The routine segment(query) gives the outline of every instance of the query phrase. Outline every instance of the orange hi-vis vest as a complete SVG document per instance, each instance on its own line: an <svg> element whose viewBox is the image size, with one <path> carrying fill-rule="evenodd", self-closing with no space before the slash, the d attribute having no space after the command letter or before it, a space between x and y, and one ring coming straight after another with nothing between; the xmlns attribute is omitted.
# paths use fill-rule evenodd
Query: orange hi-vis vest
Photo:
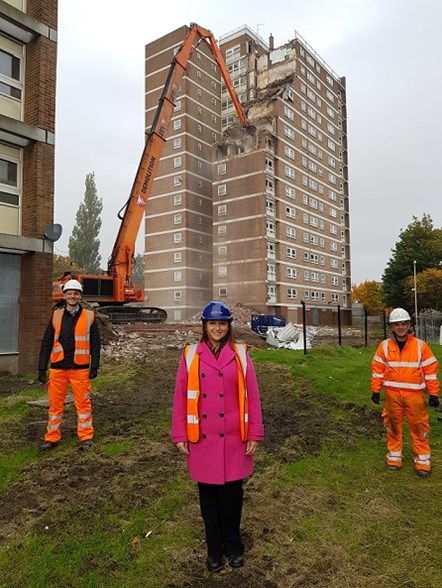
<svg viewBox="0 0 442 588"><path fill-rule="evenodd" d="M372 371L371 386L372 392L379 392L382 387L392 392L407 391L411 393L423 393L426 388L429 394L438 395L439 391L439 383L437 377L438 364L437 360L426 343L418 338L410 336L401 352L396 342L391 338L386 339L379 345L372 362Z"/></svg>
<svg viewBox="0 0 442 588"><path fill-rule="evenodd" d="M94 312L83 308L79 317L75 325L74 332L75 347L74 354L74 361L76 364L88 366L90 362L90 327L94 320ZM64 360L64 351L62 346L59 341L60 334L63 315L65 311L63 307L54 310L52 321L54 329L54 342L50 358L51 363L55 363Z"/></svg>
<svg viewBox="0 0 442 588"><path fill-rule="evenodd" d="M200 433L199 422L198 401L200 393L199 372L199 354L196 352L197 344L185 346L184 353L188 375L187 390L187 433L188 441L195 443L199 440ZM241 437L243 441L247 441L248 427L248 399L246 383L247 365L246 344L235 344L234 345L235 356L238 370L238 394L240 417L240 425Z"/></svg>

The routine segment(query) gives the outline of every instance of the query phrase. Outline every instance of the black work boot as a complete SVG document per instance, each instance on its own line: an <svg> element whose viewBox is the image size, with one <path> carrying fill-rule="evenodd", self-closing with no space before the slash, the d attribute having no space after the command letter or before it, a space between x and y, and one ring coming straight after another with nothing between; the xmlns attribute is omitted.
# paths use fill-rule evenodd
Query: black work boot
<svg viewBox="0 0 442 588"><path fill-rule="evenodd" d="M83 441L82 440L80 447L81 450L87 450L92 448L93 444L93 443L92 439L88 439Z"/></svg>
<svg viewBox="0 0 442 588"><path fill-rule="evenodd" d="M58 445L58 442L46 441L45 441L41 443L40 448L41 451L45 451L50 450L54 448Z"/></svg>

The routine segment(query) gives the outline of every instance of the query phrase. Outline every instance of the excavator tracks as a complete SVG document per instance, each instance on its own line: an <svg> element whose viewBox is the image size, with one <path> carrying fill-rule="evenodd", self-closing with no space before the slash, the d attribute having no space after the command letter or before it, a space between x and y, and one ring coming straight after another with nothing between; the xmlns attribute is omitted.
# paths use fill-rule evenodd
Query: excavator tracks
<svg viewBox="0 0 442 588"><path fill-rule="evenodd" d="M115 324L128 323L152 323L157 324L165 322L167 319L167 313L164 309L150 306L146 307L128 306L108 306L100 307L96 310L101 313L106 315L110 321Z"/></svg>

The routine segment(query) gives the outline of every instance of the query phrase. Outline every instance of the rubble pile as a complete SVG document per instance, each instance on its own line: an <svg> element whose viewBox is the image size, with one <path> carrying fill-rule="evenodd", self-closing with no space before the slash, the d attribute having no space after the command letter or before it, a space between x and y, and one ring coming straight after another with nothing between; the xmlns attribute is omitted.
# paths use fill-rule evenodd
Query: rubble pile
<svg viewBox="0 0 442 588"><path fill-rule="evenodd" d="M233 317L233 327L239 327L237 326L243 327L250 326L252 314L260 314L259 312L251 308L246 307L239 303L230 305L229 303L229 308ZM200 323L201 319L201 311L189 318L190 322Z"/></svg>
<svg viewBox="0 0 442 588"><path fill-rule="evenodd" d="M202 332L201 323L201 313L199 312L187 321L169 321L155 326L142 323L135 323L131 325L119 326L113 325L104 315L98 315L102 342L102 356L113 361L144 361L148 354L155 350L182 350L187 343L196 343L200 341ZM239 304L229 306L233 316L233 329L236 340L246 342L249 346L257 348L266 346L265 342L250 328L251 315L256 313L253 309L247 308Z"/></svg>

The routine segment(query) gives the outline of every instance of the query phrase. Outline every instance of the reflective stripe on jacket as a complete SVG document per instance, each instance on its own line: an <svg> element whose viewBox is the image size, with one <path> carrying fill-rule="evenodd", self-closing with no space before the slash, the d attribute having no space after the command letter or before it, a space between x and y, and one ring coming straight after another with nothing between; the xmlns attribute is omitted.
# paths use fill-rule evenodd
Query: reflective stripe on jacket
<svg viewBox="0 0 442 588"><path fill-rule="evenodd" d="M94 312L83 308L75 325L74 332L74 340L75 344L74 357L74 363L81 365L89 365L90 361L90 329L91 325L94 320ZM64 350L59 340L63 316L65 308L58 308L53 311L52 323L54 330L54 342L50 358L51 364L64 360Z"/></svg>
<svg viewBox="0 0 442 588"><path fill-rule="evenodd" d="M185 346L184 353L188 375L187 390L187 436L189 441L194 443L198 441L200 436L199 421L198 401L200 393L199 374L199 354L196 352L197 344ZM248 398L246 384L247 365L246 344L239 344L235 343L233 347L238 370L238 393L241 437L243 441L247 441L248 427Z"/></svg>
<svg viewBox="0 0 442 588"><path fill-rule="evenodd" d="M401 352L395 339L391 337L380 343L373 358L372 363L371 392L378 392L384 387L392 392L406 391L423 392L426 388L430 395L439 395L439 382L437 378L438 362L428 345L423 341L410 334Z"/></svg>

